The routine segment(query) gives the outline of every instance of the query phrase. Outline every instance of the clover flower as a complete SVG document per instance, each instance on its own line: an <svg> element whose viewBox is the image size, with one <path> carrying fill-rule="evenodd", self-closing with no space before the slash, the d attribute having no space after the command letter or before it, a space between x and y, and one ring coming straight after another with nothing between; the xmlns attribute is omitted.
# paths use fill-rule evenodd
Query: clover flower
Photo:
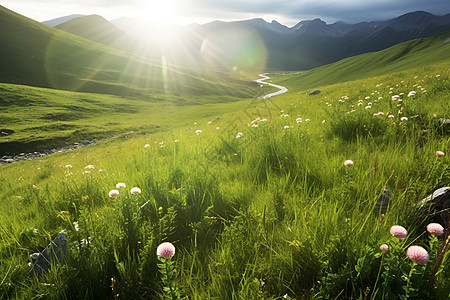
<svg viewBox="0 0 450 300"><path fill-rule="evenodd" d="M130 191L131 194L141 194L141 189L137 187L133 187Z"/></svg>
<svg viewBox="0 0 450 300"><path fill-rule="evenodd" d="M446 154L442 151L436 151L436 155L440 156L444 156Z"/></svg>
<svg viewBox="0 0 450 300"><path fill-rule="evenodd" d="M119 191L117 190L111 190L109 193L109 197L115 197L119 195Z"/></svg>
<svg viewBox="0 0 450 300"><path fill-rule="evenodd" d="M202 133L202 130L196 130L196 134L199 135Z"/></svg>
<svg viewBox="0 0 450 300"><path fill-rule="evenodd" d="M390 230L391 235L392 235L400 239L402 239L406 238L407 234L407 230L403 227L398 225L395 225L391 227Z"/></svg>
<svg viewBox="0 0 450 300"><path fill-rule="evenodd" d="M122 182L118 183L117 182L116 187L117 189L122 188L126 188L126 184Z"/></svg>
<svg viewBox="0 0 450 300"><path fill-rule="evenodd" d="M444 231L444 229L442 225L438 223L431 223L427 225L427 231L432 234L439 236L443 235Z"/></svg>
<svg viewBox="0 0 450 300"><path fill-rule="evenodd" d="M410 246L407 250L406 254L410 259L419 264L425 264L427 263L429 259L429 255L428 253L423 247L419 246Z"/></svg>
<svg viewBox="0 0 450 300"><path fill-rule="evenodd" d="M349 167L353 166L354 162L351 160L346 160L345 162L344 160L344 165L348 167Z"/></svg>
<svg viewBox="0 0 450 300"><path fill-rule="evenodd" d="M387 253L389 250L389 246L387 244L383 244L380 246L380 250L384 253Z"/></svg>
<svg viewBox="0 0 450 300"><path fill-rule="evenodd" d="M160 257L169 258L174 256L175 252L175 248L173 244L169 242L164 242L157 247L157 255Z"/></svg>

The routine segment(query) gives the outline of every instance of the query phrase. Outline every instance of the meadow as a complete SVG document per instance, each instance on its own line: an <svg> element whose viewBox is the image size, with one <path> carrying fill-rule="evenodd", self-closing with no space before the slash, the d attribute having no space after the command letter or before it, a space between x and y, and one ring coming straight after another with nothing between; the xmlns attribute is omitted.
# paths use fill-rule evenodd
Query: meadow
<svg viewBox="0 0 450 300"><path fill-rule="evenodd" d="M449 153L450 147L449 128L439 120L450 116L450 84L448 62L441 62L347 82L322 85L320 95L307 96L307 88L268 99L257 99L190 106L168 118L163 106L145 107L136 124L147 115L155 120L145 124L164 124L164 130L139 134L123 134L84 148L2 166L0 171L0 296L5 299L163 299L301 299L447 299L449 294L450 260L444 246L449 244L448 235L438 236L426 232L427 223L435 222L438 214L428 205L420 208L419 201L434 191L450 183ZM55 263L50 271L38 276L30 275L29 256L42 250L62 230L66 233L68 253L64 263ZM176 250L173 258L172 285L178 293L169 294L161 281L168 276L159 272L156 248L163 242L172 242ZM427 263L415 262L405 254L410 245L418 245L427 249L430 259ZM392 192L387 212L381 214L376 201L385 188ZM390 230L396 224L407 229L407 238L391 236ZM297 85L280 77L273 81L295 91ZM116 122L118 112L113 112L111 122ZM140 193L130 193L133 187L139 187ZM388 245L389 251L379 249L382 244ZM125 188L115 186L124 182Z"/></svg>

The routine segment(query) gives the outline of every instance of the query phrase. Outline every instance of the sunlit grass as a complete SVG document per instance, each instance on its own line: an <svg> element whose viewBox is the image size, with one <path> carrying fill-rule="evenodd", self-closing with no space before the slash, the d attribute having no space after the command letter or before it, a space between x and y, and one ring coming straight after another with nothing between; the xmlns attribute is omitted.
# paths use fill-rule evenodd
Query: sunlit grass
<svg viewBox="0 0 450 300"><path fill-rule="evenodd" d="M183 298L198 299L254 299L347 298L382 297L382 278L377 276L381 261L374 256L388 239L390 226L400 224L409 230L408 242L427 246L423 233L429 217L426 210L417 210L416 203L434 190L450 183L448 156L450 145L448 129L439 124L439 117L449 118L447 85L449 81L446 65L437 65L428 68L323 87L320 95L307 97L304 90L269 99L179 107L155 104L152 108L122 119L112 113L114 123L141 122L147 117L164 125L164 130L149 134L122 136L99 142L95 145L30 161L23 161L0 167L0 238L2 245L0 256L0 293L7 298L111 298L118 294L122 297L160 299L163 291L157 268L156 248L161 242L170 241L176 246L174 280ZM39 279L29 277L27 261L29 255L46 247L53 236L63 229L67 232L70 254L69 260ZM434 285L419 291L437 298L448 292L448 254L439 268ZM384 217L374 212L377 198L386 187L392 191L390 205ZM107 195L121 181L125 185L113 199ZM140 187L142 194L130 194L131 187ZM392 100L392 95L403 93L401 102ZM97 124L105 116L92 114ZM346 159L355 163L350 168L344 165ZM406 97L411 90L417 90L415 97ZM444 151L444 156L435 155L437 150ZM400 115L408 117L407 121L400 121ZM388 118L389 111L395 115L394 119ZM379 110L386 114L374 116Z"/></svg>

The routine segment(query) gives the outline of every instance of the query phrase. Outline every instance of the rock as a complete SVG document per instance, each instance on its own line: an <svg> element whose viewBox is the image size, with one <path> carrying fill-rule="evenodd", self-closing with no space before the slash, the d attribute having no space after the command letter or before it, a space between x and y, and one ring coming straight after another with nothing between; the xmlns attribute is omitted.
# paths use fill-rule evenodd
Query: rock
<svg viewBox="0 0 450 300"><path fill-rule="evenodd" d="M56 237L42 252L38 253L34 253L29 257L32 261L32 269L30 270L30 274L40 275L44 272L48 271L52 266L54 264L64 262L68 257L68 252L66 236L63 229Z"/></svg>
<svg viewBox="0 0 450 300"><path fill-rule="evenodd" d="M419 203L421 208L427 204L431 204L430 211L432 215L436 222L440 223L444 228L447 228L449 223L450 201L450 187L443 187L434 191L432 194L425 198Z"/></svg>
<svg viewBox="0 0 450 300"><path fill-rule="evenodd" d="M311 91L308 95L308 96L320 94L322 92L318 89L317 89L313 91Z"/></svg>
<svg viewBox="0 0 450 300"><path fill-rule="evenodd" d="M91 141L85 140L81 143L84 145L88 145L92 143Z"/></svg>
<svg viewBox="0 0 450 300"><path fill-rule="evenodd" d="M0 129L0 134L6 136L13 134L15 131L11 129Z"/></svg>
<svg viewBox="0 0 450 300"><path fill-rule="evenodd" d="M374 208L374 212L376 213L385 214L387 211L389 205L391 194L392 196L392 191L388 189L384 189L382 193L377 200L377 201Z"/></svg>

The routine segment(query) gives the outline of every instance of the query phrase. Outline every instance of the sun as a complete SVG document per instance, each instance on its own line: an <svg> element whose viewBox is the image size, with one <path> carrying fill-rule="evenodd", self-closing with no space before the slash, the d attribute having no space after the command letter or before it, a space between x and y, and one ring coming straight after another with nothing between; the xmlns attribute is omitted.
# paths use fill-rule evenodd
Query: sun
<svg viewBox="0 0 450 300"><path fill-rule="evenodd" d="M143 5L142 16L146 18L149 23L155 23L174 24L178 23L180 15L178 15L179 7L173 4L173 2L165 0L151 0L153 1L148 1Z"/></svg>

